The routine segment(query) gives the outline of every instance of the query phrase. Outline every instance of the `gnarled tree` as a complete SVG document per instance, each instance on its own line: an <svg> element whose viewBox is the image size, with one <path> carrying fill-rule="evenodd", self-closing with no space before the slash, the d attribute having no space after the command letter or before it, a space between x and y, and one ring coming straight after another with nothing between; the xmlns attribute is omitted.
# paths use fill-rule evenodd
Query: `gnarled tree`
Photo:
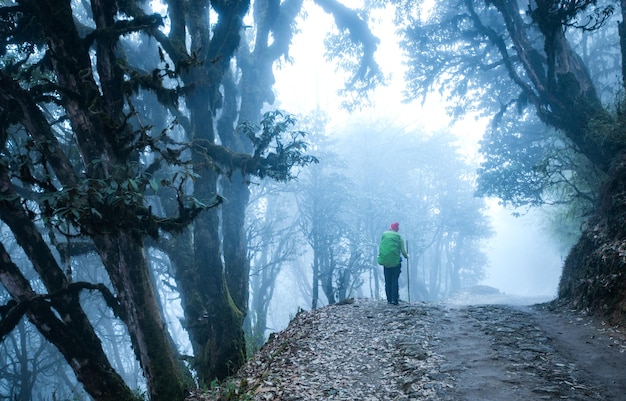
<svg viewBox="0 0 626 401"><path fill-rule="evenodd" d="M166 234L177 236L195 219L195 262L207 272L195 285L206 285L212 294L225 294L219 251L211 239L219 230L211 210L222 201L215 188L217 175L238 169L248 174L286 180L293 164L307 164L315 159L303 154L302 133L287 133L293 120L277 112L262 129L247 127L241 131L253 143L251 155L240 154L216 143L211 121L203 118L215 111L220 92L213 82L226 70L239 41L239 28L248 3L238 5L211 2L220 19L212 34L207 15L187 9L179 20L180 3L172 4L169 38L160 31L162 16L144 14L139 3L94 2L90 3L44 2L5 3L0 10L3 42L0 81L0 142L3 150L0 166L0 218L27 255L45 291L35 289L1 246L0 280L13 299L3 309L0 331L4 337L25 315L64 356L89 394L97 400L131 400L135 395L112 368L78 299L82 290L97 291L127 327L135 354L141 364L151 400L180 400L192 383L190 374L179 359L166 327L148 263L146 240ZM72 282L72 275L60 267L54 253L65 254L56 237L83 238L87 251L97 253L111 283ZM231 350L218 344L210 353L197 353L198 361L208 358L220 364L244 359L217 353ZM226 320L234 331L241 330L241 321L229 321L210 311L190 318L211 319L211 327L223 327ZM164 194L175 200L175 209L166 215L155 203L157 194ZM134 53L140 40L155 36L162 47L145 47L141 59ZM202 346L224 340L219 331L209 333ZM185 30L178 23L189 25L193 45L185 48ZM231 306L204 300L203 311ZM154 97L153 109L143 107ZM283 134L292 135L281 145ZM195 178L194 196L189 192Z"/></svg>

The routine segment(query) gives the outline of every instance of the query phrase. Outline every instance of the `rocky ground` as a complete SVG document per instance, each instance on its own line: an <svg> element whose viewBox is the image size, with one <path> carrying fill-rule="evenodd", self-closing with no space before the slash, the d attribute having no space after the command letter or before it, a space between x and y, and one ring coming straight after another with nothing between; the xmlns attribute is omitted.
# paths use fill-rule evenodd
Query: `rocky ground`
<svg viewBox="0 0 626 401"><path fill-rule="evenodd" d="M187 401L212 400L423 400L511 401L522 400L626 400L626 338L617 327L610 327L589 317L569 311L550 309L546 304L530 306L487 304L463 305L452 303L438 305L422 303L401 303L398 307L378 300L358 299L310 312L300 312L283 332L274 334L267 343L234 378L213 391L192 393Z"/></svg>

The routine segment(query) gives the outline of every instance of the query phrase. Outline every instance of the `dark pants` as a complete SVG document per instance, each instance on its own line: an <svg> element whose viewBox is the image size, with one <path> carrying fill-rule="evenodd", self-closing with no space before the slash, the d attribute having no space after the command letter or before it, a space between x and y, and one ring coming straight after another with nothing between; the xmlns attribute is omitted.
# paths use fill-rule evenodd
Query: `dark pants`
<svg viewBox="0 0 626 401"><path fill-rule="evenodd" d="M398 304L399 298L399 287L398 283L401 270L401 263L397 267L384 267L385 287L386 297L388 303Z"/></svg>

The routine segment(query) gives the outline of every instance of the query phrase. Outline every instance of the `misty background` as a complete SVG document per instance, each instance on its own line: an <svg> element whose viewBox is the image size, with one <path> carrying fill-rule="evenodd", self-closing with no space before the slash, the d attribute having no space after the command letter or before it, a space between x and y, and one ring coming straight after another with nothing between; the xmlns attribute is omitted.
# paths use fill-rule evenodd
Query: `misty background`
<svg viewBox="0 0 626 401"><path fill-rule="evenodd" d="M341 99L337 93L343 86L345 79L325 57L324 39L328 32L336 30L332 17L315 7L308 12L307 18L301 21L301 32L296 35L291 53L294 64L286 64L276 70L276 82L275 86L280 107L298 114L320 109L329 114L330 133L335 129L340 130L354 121L367 120L373 115L396 122L399 126L409 129L413 127L425 133L444 131L452 133L457 139L461 151L470 163L478 167L480 162L479 143L486 128L487 120L470 115L453 122L445 109L445 101L435 93L431 94L424 104L420 101L403 102L404 78L405 70L392 21L392 10L378 11L379 24L373 27L374 34L381 40L376 59L385 73L390 75L390 82L388 86L378 88L371 98L374 104L369 108L351 113L341 107ZM498 199L487 199L488 213L495 234L483 244L489 261L485 271L485 277L480 284L491 286L507 294L524 297L528 303L553 299L556 295L562 264L571 244L563 244L554 239L549 222L550 206L546 212L539 208L514 208L502 206ZM355 1L353 5L357 6L361 2Z"/></svg>

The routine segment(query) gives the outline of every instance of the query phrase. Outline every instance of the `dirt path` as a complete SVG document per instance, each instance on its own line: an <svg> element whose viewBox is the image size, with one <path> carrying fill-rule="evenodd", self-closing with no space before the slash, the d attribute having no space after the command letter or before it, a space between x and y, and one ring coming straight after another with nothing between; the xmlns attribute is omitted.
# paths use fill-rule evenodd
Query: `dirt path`
<svg viewBox="0 0 626 401"><path fill-rule="evenodd" d="M566 359L574 363L582 380L592 382L601 396L608 400L626 400L626 336L612 328L603 325L599 322L568 313L561 313L537 312L538 308L527 308L538 326L546 332L558 354L562 355Z"/></svg>
<svg viewBox="0 0 626 401"><path fill-rule="evenodd" d="M358 299L343 305L336 305L298 314L286 329L272 336L265 345L234 378L220 389L211 393L194 393L187 401L210 400L321 400L398 401L419 400L444 401L615 400L626 400L626 342L619 332L583 316L561 311L557 313L539 307L490 305L460 306L418 303L389 305L382 301Z"/></svg>
<svg viewBox="0 0 626 401"><path fill-rule="evenodd" d="M441 372L447 374L453 385L441 392L441 400L464 400L468 401L507 400L622 400L626 399L626 354L623 340L616 333L588 319L564 312L554 313L540 308L484 305L447 308L434 328L435 345L432 350L444 358L440 366Z"/></svg>

